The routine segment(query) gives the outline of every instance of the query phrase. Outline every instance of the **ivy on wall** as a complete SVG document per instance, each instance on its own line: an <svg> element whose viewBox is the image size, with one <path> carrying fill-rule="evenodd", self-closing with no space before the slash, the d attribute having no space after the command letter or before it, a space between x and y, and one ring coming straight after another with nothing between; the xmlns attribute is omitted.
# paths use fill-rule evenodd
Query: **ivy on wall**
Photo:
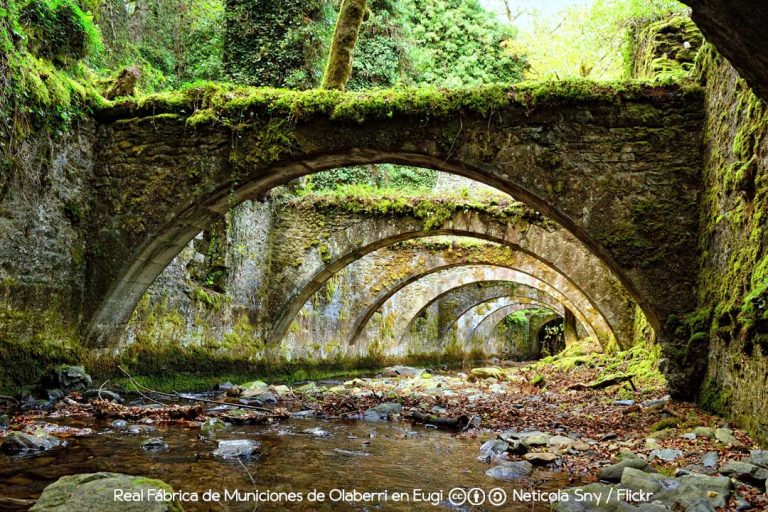
<svg viewBox="0 0 768 512"><path fill-rule="evenodd" d="M278 2L265 2L261 0L226 0L224 51L224 68L229 78L236 82L254 85L307 89L317 85L321 77L323 60L335 17L335 13L330 0L285 0Z"/></svg>

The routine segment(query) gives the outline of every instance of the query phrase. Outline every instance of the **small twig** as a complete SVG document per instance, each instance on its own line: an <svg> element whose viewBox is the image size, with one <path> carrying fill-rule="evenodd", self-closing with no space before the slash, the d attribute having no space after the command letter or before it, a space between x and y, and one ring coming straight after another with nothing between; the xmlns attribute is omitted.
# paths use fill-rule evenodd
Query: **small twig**
<svg viewBox="0 0 768 512"><path fill-rule="evenodd" d="M243 408L256 410L269 413L274 412L272 409L257 406L242 404L235 404L227 402L215 400L206 399L197 397L191 397L183 395L177 392L174 392L177 398L186 400L191 401L197 401L207 403L230 406L236 408Z"/></svg>
<svg viewBox="0 0 768 512"><path fill-rule="evenodd" d="M125 370L121 366L117 366L129 379L132 384L133 384L136 391L140 396L152 402L156 403L160 405L165 405L165 404L157 400L146 395L139 389L140 387L148 390L148 392L154 392L137 383L133 377ZM157 394L162 394L161 392Z"/></svg>
<svg viewBox="0 0 768 512"><path fill-rule="evenodd" d="M247 468L242 461L242 460L239 456L237 459L240 464L245 471L252 483L253 484L255 485L256 483L253 477L250 472Z"/></svg>
<svg viewBox="0 0 768 512"><path fill-rule="evenodd" d="M172 394L166 393L151 389L143 385L136 380L132 375L128 373L125 369L118 365L118 368L128 377L131 382L135 387L140 388L147 392L166 397L170 400L176 398L176 396Z"/></svg>
<svg viewBox="0 0 768 512"><path fill-rule="evenodd" d="M110 380L109 379L102 383L102 384L98 389L98 396L99 400L103 400L102 396L101 395L102 390L104 387Z"/></svg>
<svg viewBox="0 0 768 512"><path fill-rule="evenodd" d="M478 417L477 415L473 415L473 417L472 415L464 428L463 428L461 432L464 432L468 430L472 424L472 422L474 419L474 418Z"/></svg>
<svg viewBox="0 0 768 512"><path fill-rule="evenodd" d="M18 405L18 400L10 396L4 395L0 395L0 400L2 400L12 402L16 405Z"/></svg>
<svg viewBox="0 0 768 512"><path fill-rule="evenodd" d="M26 507L34 505L37 501L33 499L23 499L0 496L0 505L5 505L22 506Z"/></svg>

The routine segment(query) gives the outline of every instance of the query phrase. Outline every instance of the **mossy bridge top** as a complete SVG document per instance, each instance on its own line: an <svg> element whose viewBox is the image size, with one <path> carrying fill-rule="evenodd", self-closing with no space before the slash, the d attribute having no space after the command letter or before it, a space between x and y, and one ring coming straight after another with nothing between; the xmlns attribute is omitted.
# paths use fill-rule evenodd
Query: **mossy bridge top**
<svg viewBox="0 0 768 512"><path fill-rule="evenodd" d="M97 139L91 207L86 215L89 228L87 311L87 342L102 347L114 340L146 288L190 239L230 208L300 176L337 167L384 162L431 168L472 178L505 191L568 229L611 269L641 307L669 350L671 364L685 374L683 340L676 340L674 319L683 317L694 303L695 260L702 161L703 94L698 84L671 83L560 81L458 90L418 89L377 90L357 93L318 90L292 91L199 83L181 91L116 102L97 111ZM684 377L672 389L686 385Z"/></svg>

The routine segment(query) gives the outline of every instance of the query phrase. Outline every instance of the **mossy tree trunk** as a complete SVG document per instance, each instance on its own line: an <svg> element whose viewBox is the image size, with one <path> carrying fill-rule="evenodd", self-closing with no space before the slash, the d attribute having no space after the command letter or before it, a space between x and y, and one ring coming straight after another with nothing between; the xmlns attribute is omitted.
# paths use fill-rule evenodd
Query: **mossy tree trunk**
<svg viewBox="0 0 768 512"><path fill-rule="evenodd" d="M344 90L351 75L354 49L362 23L367 12L366 0L342 0L338 19L335 28L326 68L321 88L328 89Z"/></svg>

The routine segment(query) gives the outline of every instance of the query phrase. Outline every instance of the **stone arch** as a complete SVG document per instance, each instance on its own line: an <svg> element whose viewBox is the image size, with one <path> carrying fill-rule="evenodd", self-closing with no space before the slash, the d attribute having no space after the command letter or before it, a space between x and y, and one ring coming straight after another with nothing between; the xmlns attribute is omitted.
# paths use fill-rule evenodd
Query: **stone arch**
<svg viewBox="0 0 768 512"><path fill-rule="evenodd" d="M423 326L429 326L428 331L435 336L436 340L443 340L455 327L458 320L463 319L465 314L478 305L487 303L495 299L506 299L514 297L521 302L527 301L538 304L548 304L552 307L557 307L557 302L545 292L519 283L503 281L483 281L455 287L435 297L420 310L409 322L405 330L404 339L407 343L409 335L425 336ZM452 337L456 337L455 332Z"/></svg>
<svg viewBox="0 0 768 512"><path fill-rule="evenodd" d="M333 337L341 344L353 344L363 330L368 320L387 299L404 287L432 271L467 265L493 265L517 270L542 280L577 303L583 317L588 318L594 335L607 348L615 347L615 337L607 320L594 305L589 296L576 286L567 277L544 265L537 259L525 253L515 251L507 247L491 244L479 244L463 245L458 242L454 243L443 242L423 244L419 242L395 245L368 255L346 268L344 272L349 275L375 276L375 280L363 281L353 300L345 305L345 314L350 320L338 325ZM289 325L280 339L281 343L288 338L291 331L296 332L296 323ZM301 311L307 312L307 301ZM276 340L271 346L279 345Z"/></svg>
<svg viewBox="0 0 768 512"><path fill-rule="evenodd" d="M302 212L303 223L299 226L293 223L286 226L286 238L299 242L285 245L285 249L277 248L272 260L278 267L268 302L268 316L275 316L277 320L264 335L272 345L283 339L293 320L305 304L331 276L363 257L400 242L439 235L470 237L501 244L533 257L562 274L587 295L609 324L616 340L623 347L628 347L632 341L635 309L634 302L615 276L574 237L565 230L543 220L535 212L524 209L510 218L506 210L474 211L460 207L439 226L429 230L424 229L425 221L414 214L397 216L396 221L391 216L351 214L341 200L323 202L321 207L314 207L310 213ZM306 230L305 225L332 226L333 231L319 234ZM412 207L412 211L434 206L434 200L418 200ZM318 236L317 243L306 245L306 239ZM290 264L297 259L303 262L297 268ZM304 253L296 259L296 251Z"/></svg>
<svg viewBox="0 0 768 512"><path fill-rule="evenodd" d="M499 324L508 316L516 311L521 310L530 309L532 305L528 304L509 303L507 304L499 304L496 306L466 331L466 344L474 347L481 342L487 347L498 346L500 340L496 339L494 336ZM529 335L534 343L529 353L520 355L533 356L538 356L541 352L536 335L539 332L533 333L534 329L529 329ZM546 319L558 318L562 318L562 314L552 311L550 315ZM548 309L545 304L541 309Z"/></svg>
<svg viewBox="0 0 768 512"><path fill-rule="evenodd" d="M542 281L549 287L548 292L552 295L558 297L557 301L565 304L579 314L582 324L590 327L590 333L606 348L615 347L615 339L608 323L594 307L587 296L579 289L571 284L568 279L549 268L539 266L530 256L501 247L488 254L480 254L481 257L457 260L438 258L425 265L420 263L412 268L401 269L396 279L384 286L372 288L368 298L359 301L359 305L364 308L361 313L354 312L355 323L346 339L352 344L360 335L371 317L388 299L410 284L432 273L452 268L473 265L485 265L519 271L523 274ZM417 314L415 313L404 320L408 322Z"/></svg>
<svg viewBox="0 0 768 512"><path fill-rule="evenodd" d="M511 281L525 284L543 291L552 296L552 302L559 303L572 310L576 316L586 327L589 335L597 337L593 326L578 307L564 294L549 284L526 273L499 265L462 265L445 268L433 269L416 276L407 283L388 293L377 301L362 318L357 320L358 326L352 347L356 353L365 354L372 342L387 347L391 355L401 355L402 348L399 344L409 320L431 300L436 296L452 288L479 281Z"/></svg>
<svg viewBox="0 0 768 512"><path fill-rule="evenodd" d="M701 169L702 93L672 86L631 86L615 89L603 85L555 85L549 90L493 89L422 94L385 91L355 95L332 92L258 92L220 104L214 111L206 97L211 91L191 90L186 98L160 96L138 102L123 102L99 112L93 184L94 196L87 217L89 245L84 320L88 325L85 337L89 346L104 346L112 342L153 280L196 234L233 206L301 176L338 167L386 162L441 170L478 180L512 195L567 228L613 271L643 310L662 344L683 348L687 341L674 337L675 323L661 320L679 318L693 308L696 260L693 253L698 225L697 206ZM684 350L668 350L671 392L684 395L692 376L686 370Z"/></svg>
<svg viewBox="0 0 768 512"><path fill-rule="evenodd" d="M514 306L522 306L521 309L531 309L536 308L545 309L560 316L564 314L565 308L560 304L552 304L547 302L533 301L522 301L518 298L514 297L503 297L478 305L463 315L455 324L456 329L453 335L458 339L468 343L471 341L476 331L479 326L487 316L503 308Z"/></svg>

